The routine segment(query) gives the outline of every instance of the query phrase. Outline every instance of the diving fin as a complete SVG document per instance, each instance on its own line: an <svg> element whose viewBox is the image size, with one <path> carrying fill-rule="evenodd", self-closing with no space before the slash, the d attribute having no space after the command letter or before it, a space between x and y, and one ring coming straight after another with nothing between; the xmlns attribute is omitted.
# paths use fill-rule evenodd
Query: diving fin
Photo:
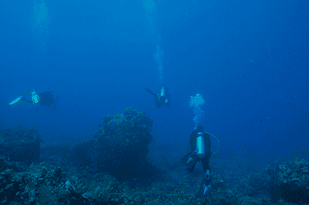
<svg viewBox="0 0 309 205"><path fill-rule="evenodd" d="M209 175L205 174L207 175L203 178L203 180L202 184L199 190L196 195L198 197L202 198L206 198L210 196L211 192L211 180L210 173L208 172Z"/></svg>
<svg viewBox="0 0 309 205"><path fill-rule="evenodd" d="M182 158L181 162L187 166L189 168L187 169L192 169L192 166L193 168L198 160L197 156L196 155L196 150L195 150L191 152L186 155Z"/></svg>
<svg viewBox="0 0 309 205"><path fill-rule="evenodd" d="M15 104L21 100L23 96L19 96L19 97L9 103L9 105L11 105Z"/></svg>
<svg viewBox="0 0 309 205"><path fill-rule="evenodd" d="M199 190L196 194L196 197L202 198L206 198L210 196L211 194L211 185L205 186L207 185L203 184L202 185Z"/></svg>

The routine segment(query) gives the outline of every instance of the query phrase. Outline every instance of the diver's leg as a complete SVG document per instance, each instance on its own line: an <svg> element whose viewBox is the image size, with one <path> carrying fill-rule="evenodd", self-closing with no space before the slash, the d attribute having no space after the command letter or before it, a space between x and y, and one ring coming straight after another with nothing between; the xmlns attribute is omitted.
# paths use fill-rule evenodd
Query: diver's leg
<svg viewBox="0 0 309 205"><path fill-rule="evenodd" d="M203 168L204 174L206 171L206 170L210 169L209 164L209 159L206 155L202 160Z"/></svg>
<svg viewBox="0 0 309 205"><path fill-rule="evenodd" d="M193 165L190 167L188 167L189 174L190 172L191 174L194 170L195 166L197 162L196 160Z"/></svg>
<svg viewBox="0 0 309 205"><path fill-rule="evenodd" d="M204 175L203 180L199 190L196 195L197 197L206 198L210 196L211 194L211 173L209 168L207 171L206 169L205 177Z"/></svg>
<svg viewBox="0 0 309 205"><path fill-rule="evenodd" d="M155 96L155 100L154 98L157 108L160 108L161 106L161 105Z"/></svg>
<svg viewBox="0 0 309 205"><path fill-rule="evenodd" d="M31 99L27 98L21 98L21 100L32 104L33 103Z"/></svg>
<svg viewBox="0 0 309 205"><path fill-rule="evenodd" d="M169 108L171 105L169 99L167 104L166 102L166 104Z"/></svg>
<svg viewBox="0 0 309 205"><path fill-rule="evenodd" d="M207 157L203 158L202 162L203 166L203 170L205 174L205 185L208 186L210 184L211 180L211 170L209 164L209 159L210 158Z"/></svg>

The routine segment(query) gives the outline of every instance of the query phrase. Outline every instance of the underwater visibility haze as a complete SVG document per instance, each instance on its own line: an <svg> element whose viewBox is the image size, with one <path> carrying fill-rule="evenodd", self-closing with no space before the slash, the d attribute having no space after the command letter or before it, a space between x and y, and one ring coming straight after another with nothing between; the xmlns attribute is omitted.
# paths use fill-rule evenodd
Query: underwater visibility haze
<svg viewBox="0 0 309 205"><path fill-rule="evenodd" d="M122 182L129 183L128 193L134 194L132 188L145 188L142 199L119 196L99 201L99 194L76 192L78 201L82 204L197 204L251 204L255 200L260 204L309 203L309 191L301 188L303 184L297 186L297 198L285 186L290 187L288 176L285 182L273 181L277 173L285 173L282 167L301 169L304 176L291 176L291 182L295 184L298 178L308 185L309 179L307 174L309 142L309 23L308 2L300 0L272 1L250 0L178 0L157 0L71 1L31 0L27 1L7 0L2 2L0 10L1 27L0 36L0 87L0 143L7 147L6 140L10 135L16 141L18 135L39 137L38 146L42 148L35 156L33 161L39 164L45 160L54 169L43 176L58 176L57 165L63 165L62 169L69 173L75 167L83 167L88 177L95 173L107 173L112 175L121 188ZM189 173L180 161L189 151L190 136L198 126L203 126L204 134L211 138L210 164L212 183L211 195L203 197L194 194L206 184L203 180L205 170L199 164L193 173ZM262 193L256 175L271 174L268 188L280 191ZM178 192L177 199L145 190L150 187L172 187L167 193ZM65 178L63 189L68 190L77 189L78 184ZM27 195L25 204L44 202L43 198ZM10 192L1 190L0 197L7 197L3 204L16 200L8 197ZM14 151L3 148L0 155L13 158ZM48 160L55 153L54 148L63 154L60 159ZM105 189L106 194L121 193L113 189ZM56 204L68 204L69 202L54 199ZM125 156L133 159L131 165ZM21 162L29 163L26 156ZM7 167L19 172L12 165ZM241 175L249 177L242 181ZM57 146L69 146L61 149ZM7 172L1 167L0 172ZM46 169L39 166L37 170Z"/></svg>

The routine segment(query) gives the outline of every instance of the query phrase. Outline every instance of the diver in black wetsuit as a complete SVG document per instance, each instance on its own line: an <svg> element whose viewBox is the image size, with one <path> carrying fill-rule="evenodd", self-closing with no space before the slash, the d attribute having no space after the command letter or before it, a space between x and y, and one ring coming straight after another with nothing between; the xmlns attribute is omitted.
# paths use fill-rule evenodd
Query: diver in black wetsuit
<svg viewBox="0 0 309 205"><path fill-rule="evenodd" d="M21 100L30 103L34 104L38 104L44 106L52 108L55 110L56 110L56 103L57 99L50 91L46 91L38 94L33 90L31 93L31 98L27 98L27 97L20 96L10 103L10 105L12 105L20 101Z"/></svg>
<svg viewBox="0 0 309 205"><path fill-rule="evenodd" d="M148 89L144 89L155 97L154 98L157 108L161 108L160 107L165 104L166 105L169 107L170 107L170 95L168 89L163 85L162 85L158 93L156 94L154 93L150 90L147 88Z"/></svg>
<svg viewBox="0 0 309 205"><path fill-rule="evenodd" d="M210 194L211 184L211 170L209 164L209 162L211 154L211 143L210 136L208 133L204 132L203 126L197 126L195 130L192 133L190 137L190 144L191 152L184 156L182 160L181 160L187 167L189 172L192 173L194 170L195 166L198 161L201 161L203 166L203 170L205 174L204 178L203 179L202 184L197 194L198 197L206 197Z"/></svg>

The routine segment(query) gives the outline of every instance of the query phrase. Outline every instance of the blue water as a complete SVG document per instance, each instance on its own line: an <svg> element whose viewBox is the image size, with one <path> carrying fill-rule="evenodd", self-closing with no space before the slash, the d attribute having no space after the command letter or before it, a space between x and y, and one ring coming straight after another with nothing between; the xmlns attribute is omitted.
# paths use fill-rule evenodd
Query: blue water
<svg viewBox="0 0 309 205"><path fill-rule="evenodd" d="M111 1L69 1L33 0L25 1L12 0L2 2L0 10L1 29L0 34L0 87L0 112L1 128L21 125L36 128L40 132L45 143L59 143L89 140L95 133L103 115L119 113L129 106L145 112L154 120L151 149L186 153L190 135L194 127L193 108L189 106L190 97L198 93L202 95L206 103L201 107L205 114L202 124L207 132L213 133L220 141L221 149L218 155L224 157L233 153L239 153L245 156L251 156L260 161L280 156L308 158L309 128L309 106L308 102L309 86L309 40L309 2L300 0L273 1L247 0L215 0L165 1L161 0ZM10 107L8 103L20 95L29 96L32 88L39 92L50 90L59 98L56 111L45 107L38 108L22 101ZM171 107L156 108L153 97L146 92L145 87L157 93L161 83L165 84L171 95ZM155 58L158 46L162 54L159 58ZM217 142L213 137L213 147Z"/></svg>

